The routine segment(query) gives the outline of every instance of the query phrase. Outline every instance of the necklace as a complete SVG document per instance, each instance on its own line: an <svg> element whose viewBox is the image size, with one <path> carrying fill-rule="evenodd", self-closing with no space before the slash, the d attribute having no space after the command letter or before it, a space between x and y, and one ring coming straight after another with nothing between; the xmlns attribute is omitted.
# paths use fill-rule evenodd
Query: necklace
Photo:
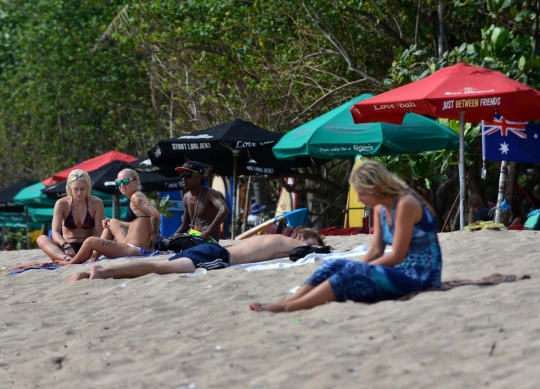
<svg viewBox="0 0 540 389"><path fill-rule="evenodd" d="M195 220L197 212L200 196L200 195L202 191L202 186L201 186L197 199L195 210L194 214L191 213L191 205L189 205L188 209L190 218L191 220L190 224L190 228L193 229L197 230L197 226L195 224Z"/></svg>

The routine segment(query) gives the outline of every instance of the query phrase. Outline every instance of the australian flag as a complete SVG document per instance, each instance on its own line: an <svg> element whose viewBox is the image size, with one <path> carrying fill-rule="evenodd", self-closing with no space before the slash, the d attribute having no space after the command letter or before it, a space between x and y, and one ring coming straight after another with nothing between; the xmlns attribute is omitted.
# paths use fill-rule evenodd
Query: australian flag
<svg viewBox="0 0 540 389"><path fill-rule="evenodd" d="M492 122L482 121L482 135L483 157L488 160L521 162L532 163L540 163L540 125L531 124L526 122L518 122L508 120L501 116L496 116Z"/></svg>

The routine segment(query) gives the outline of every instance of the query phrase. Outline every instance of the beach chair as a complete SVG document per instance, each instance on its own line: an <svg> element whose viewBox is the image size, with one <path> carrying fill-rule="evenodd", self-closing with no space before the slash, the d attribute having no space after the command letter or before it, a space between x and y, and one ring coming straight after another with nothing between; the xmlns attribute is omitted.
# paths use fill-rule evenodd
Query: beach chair
<svg viewBox="0 0 540 389"><path fill-rule="evenodd" d="M333 226L329 227L323 228L318 231L319 235L328 236L330 232L338 228L337 226Z"/></svg>

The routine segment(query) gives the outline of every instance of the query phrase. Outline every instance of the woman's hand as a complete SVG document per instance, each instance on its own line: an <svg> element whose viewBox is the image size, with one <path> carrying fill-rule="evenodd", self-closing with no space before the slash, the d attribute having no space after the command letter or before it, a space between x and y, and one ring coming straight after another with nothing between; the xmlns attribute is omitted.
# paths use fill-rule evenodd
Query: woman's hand
<svg viewBox="0 0 540 389"><path fill-rule="evenodd" d="M109 227L110 219L106 218L105 217L102 221L102 223L103 229L107 229Z"/></svg>
<svg viewBox="0 0 540 389"><path fill-rule="evenodd" d="M154 250L156 239L157 241L157 235L153 234L151 234L149 238L148 245L148 246L150 250Z"/></svg>
<svg viewBox="0 0 540 389"><path fill-rule="evenodd" d="M65 242L61 244L62 248L62 249L66 255L70 257L74 257L75 256L75 252L71 245L70 246L69 242Z"/></svg>

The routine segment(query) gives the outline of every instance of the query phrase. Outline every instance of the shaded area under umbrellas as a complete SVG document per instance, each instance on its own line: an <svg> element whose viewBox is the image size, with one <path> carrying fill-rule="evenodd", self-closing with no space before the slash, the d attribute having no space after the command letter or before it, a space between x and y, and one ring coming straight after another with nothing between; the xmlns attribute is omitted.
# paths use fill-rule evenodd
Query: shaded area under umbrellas
<svg viewBox="0 0 540 389"><path fill-rule="evenodd" d="M409 112L441 118L458 119L460 123L460 155L459 166L460 188L459 196L460 200L460 228L464 229L464 209L465 187L464 160L464 122L493 121L495 113L501 114L507 119L515 121L530 121L540 118L540 92L526 85L509 78L499 72L462 63L439 70L427 77L360 102L355 103L351 110L355 123L382 121L393 123L401 123L405 114Z"/></svg>
<svg viewBox="0 0 540 389"><path fill-rule="evenodd" d="M158 142L148 153L153 164L167 171L172 170L190 160L213 166L213 172L225 176L233 177L233 192L232 215L236 213L235 207L237 176L242 175L249 175L264 174L276 176L286 176L295 175L297 167L307 167L318 162L308 158L304 158L293 161L279 161L272 152L272 147L281 139L282 134L266 130L242 119L237 119L211 128L172 138Z"/></svg>
<svg viewBox="0 0 540 389"><path fill-rule="evenodd" d="M92 182L92 187L98 191L109 194L118 194L119 192L115 183L119 172L124 169L129 168L134 168L130 164L120 161L114 161L106 164L99 168L92 171L88 172ZM167 177L155 171L148 172L138 171L140 182L143 192L158 191L167 191L180 190L182 187L181 179L177 173L175 177ZM57 199L66 196L66 190L65 192L66 183L62 182L42 190L49 199Z"/></svg>
<svg viewBox="0 0 540 389"><path fill-rule="evenodd" d="M4 250L5 246L5 228L9 227L20 228L26 228L27 232L27 249L29 249L29 227L30 229L28 211L27 207L16 204L14 200L15 196L23 189L31 185L36 183L34 180L22 179L4 188L0 189L0 211L2 219L2 238L1 249Z"/></svg>

